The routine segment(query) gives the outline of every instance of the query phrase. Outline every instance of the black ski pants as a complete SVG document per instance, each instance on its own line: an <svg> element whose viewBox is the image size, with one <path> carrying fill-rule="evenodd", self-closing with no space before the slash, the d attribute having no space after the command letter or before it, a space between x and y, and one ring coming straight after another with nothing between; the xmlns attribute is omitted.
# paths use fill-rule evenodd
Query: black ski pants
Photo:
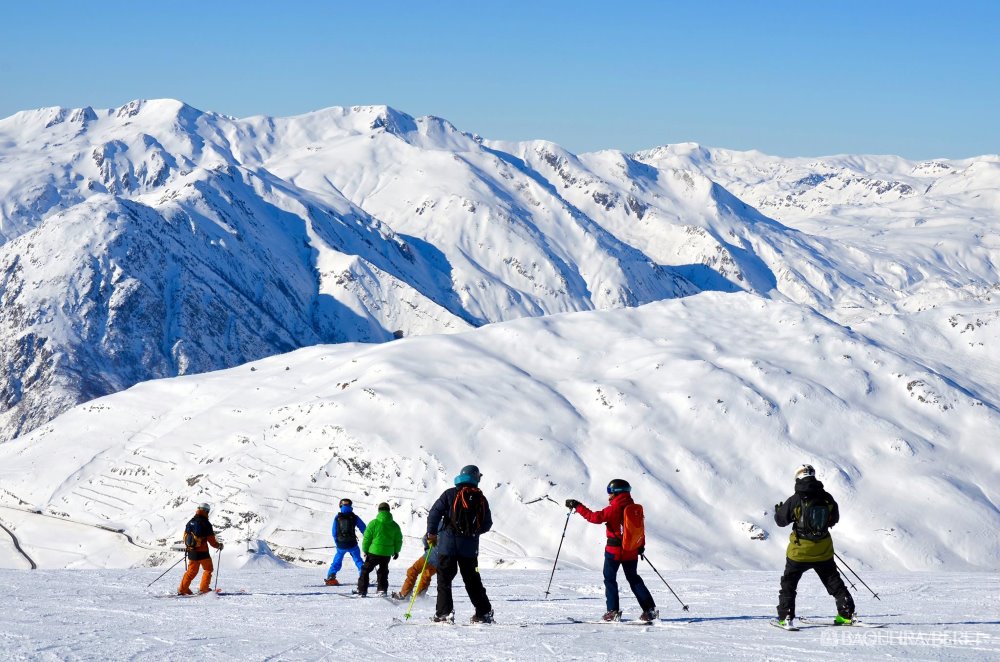
<svg viewBox="0 0 1000 662"><path fill-rule="evenodd" d="M376 577L377 579L377 585L376 590L379 592L387 592L389 584L388 580L389 570L389 562L391 557L378 555L368 554L362 565L358 581L358 585L357 592L362 595L366 595L368 591L370 580L370 573L377 567Z"/></svg>
<svg viewBox="0 0 1000 662"><path fill-rule="evenodd" d="M609 552L605 551L605 558L603 570L607 611L620 611L619 590L617 580L618 568L622 568L633 593L643 611L654 609L655 603L648 589L637 572L638 560L624 561L615 560L614 556Z"/></svg>
<svg viewBox="0 0 1000 662"><path fill-rule="evenodd" d="M478 569L478 557L440 556L437 578L437 593L436 616L446 616L454 611L452 591L452 582L460 571L468 595L475 609L475 614L481 616L493 611Z"/></svg>
<svg viewBox="0 0 1000 662"><path fill-rule="evenodd" d="M855 609L854 602L840 575L834 559L817 562L800 562L790 559L786 559L786 564L780 584L779 600L777 610L779 620L796 617L795 604L798 583L803 574L810 569L815 570L829 594L835 598L839 615L848 618L852 617Z"/></svg>

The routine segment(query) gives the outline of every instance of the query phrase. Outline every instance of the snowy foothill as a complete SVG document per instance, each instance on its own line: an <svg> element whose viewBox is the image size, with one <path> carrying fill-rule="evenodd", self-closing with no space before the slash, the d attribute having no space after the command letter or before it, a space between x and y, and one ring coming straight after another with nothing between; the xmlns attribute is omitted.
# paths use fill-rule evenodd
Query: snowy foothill
<svg viewBox="0 0 1000 662"><path fill-rule="evenodd" d="M976 398L971 387L801 307L744 294L708 293L624 310L583 312L506 322L463 333L408 338L380 345L320 345L223 371L149 382L77 407L25 437L0 445L0 516L15 525L23 548L43 568L129 567L162 563L197 501L214 503L213 519L225 540L265 540L280 556L297 563L323 563L309 548L330 544L330 521L341 497L352 497L361 516L372 518L376 503L388 501L407 536L406 554L417 553L427 510L462 465L480 465L497 526L483 541L482 563L490 567L543 568L553 558L553 533L564 525L564 500L573 497L596 507L604 501L607 480L624 476L647 509L647 536L665 569L766 569L782 558L788 534L772 522L773 505L792 494L794 468L807 461L841 504L842 519L835 532L839 551L862 569L995 570L1000 553L1000 515L996 509L998 461L990 441L1000 417L990 400ZM592 568L603 530L588 526L565 552L565 560ZM23 560L7 555L3 564L19 568Z"/></svg>

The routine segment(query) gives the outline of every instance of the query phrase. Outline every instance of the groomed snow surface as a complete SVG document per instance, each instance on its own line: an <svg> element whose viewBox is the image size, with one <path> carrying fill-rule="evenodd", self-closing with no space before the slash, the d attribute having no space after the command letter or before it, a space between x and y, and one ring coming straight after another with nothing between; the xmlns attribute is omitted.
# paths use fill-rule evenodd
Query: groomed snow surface
<svg viewBox="0 0 1000 662"><path fill-rule="evenodd" d="M6 660L407 660L660 660L683 659L857 660L894 659L921 660L996 659L1000 654L1000 614L996 611L1000 582L995 574L867 572L863 578L880 592L880 602L861 591L856 593L860 613L870 622L888 624L884 629L811 628L789 633L767 625L774 612L781 559L775 558L775 571L671 572L667 580L691 608L686 614L648 567L640 569L661 610L661 622L651 625L569 623L568 617L599 618L604 609L600 572L560 565L549 600L543 600L548 570L482 570L498 623L479 626L430 624L435 586L429 598L417 599L410 622L403 618L407 606L379 598L350 598L351 586L325 587L322 569L222 569L219 587L247 594L157 599L176 589L182 565L148 589L159 570L33 571L0 570L0 582L5 588L0 597L0 655ZM800 583L799 614L832 618L833 602L812 573ZM458 582L456 589L456 623L466 623L473 611ZM397 589L409 559L403 557L391 567L390 586ZM625 587L622 600L626 620L638 616L636 603Z"/></svg>

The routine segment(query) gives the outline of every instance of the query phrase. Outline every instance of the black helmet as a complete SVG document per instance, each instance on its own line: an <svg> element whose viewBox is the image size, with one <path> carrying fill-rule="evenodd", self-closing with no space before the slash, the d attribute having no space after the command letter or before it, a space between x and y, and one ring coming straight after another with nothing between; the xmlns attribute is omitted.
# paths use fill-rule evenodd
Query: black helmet
<svg viewBox="0 0 1000 662"><path fill-rule="evenodd" d="M474 485L478 485L482 477L482 474L476 465L466 465L455 478L454 481L455 485L460 485L466 483L470 483Z"/></svg>
<svg viewBox="0 0 1000 662"><path fill-rule="evenodd" d="M625 479L612 479L607 486L607 493L610 495L626 492L631 492L631 486Z"/></svg>
<svg viewBox="0 0 1000 662"><path fill-rule="evenodd" d="M352 506L353 504L352 500L348 498L344 498L340 500L339 506L343 507L344 506Z"/></svg>

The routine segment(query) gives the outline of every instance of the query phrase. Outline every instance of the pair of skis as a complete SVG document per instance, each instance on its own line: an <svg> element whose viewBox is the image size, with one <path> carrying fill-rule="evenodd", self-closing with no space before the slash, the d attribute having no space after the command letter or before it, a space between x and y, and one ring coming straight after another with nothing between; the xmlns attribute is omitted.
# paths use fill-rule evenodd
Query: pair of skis
<svg viewBox="0 0 1000 662"><path fill-rule="evenodd" d="M216 589L202 593L180 594L173 594L157 595L152 597L161 598L186 599L204 597L210 595L221 596L244 595L248 595L250 594L243 590L232 592L228 592L218 588Z"/></svg>
<svg viewBox="0 0 1000 662"><path fill-rule="evenodd" d="M525 628L529 627L529 623L501 623L491 622L485 623L457 622L451 619L443 621L423 620L406 620L394 617L389 627L398 627L402 626L409 627L415 626L440 627L461 627L484 628Z"/></svg>
<svg viewBox="0 0 1000 662"><path fill-rule="evenodd" d="M810 627L834 627L857 628L883 628L886 624L868 623L855 620L848 624L838 624L833 620L804 618L794 619L804 625ZM772 620L768 622L774 627L788 631L798 631L803 628L793 624L791 625L787 624L783 625L776 620Z"/></svg>

